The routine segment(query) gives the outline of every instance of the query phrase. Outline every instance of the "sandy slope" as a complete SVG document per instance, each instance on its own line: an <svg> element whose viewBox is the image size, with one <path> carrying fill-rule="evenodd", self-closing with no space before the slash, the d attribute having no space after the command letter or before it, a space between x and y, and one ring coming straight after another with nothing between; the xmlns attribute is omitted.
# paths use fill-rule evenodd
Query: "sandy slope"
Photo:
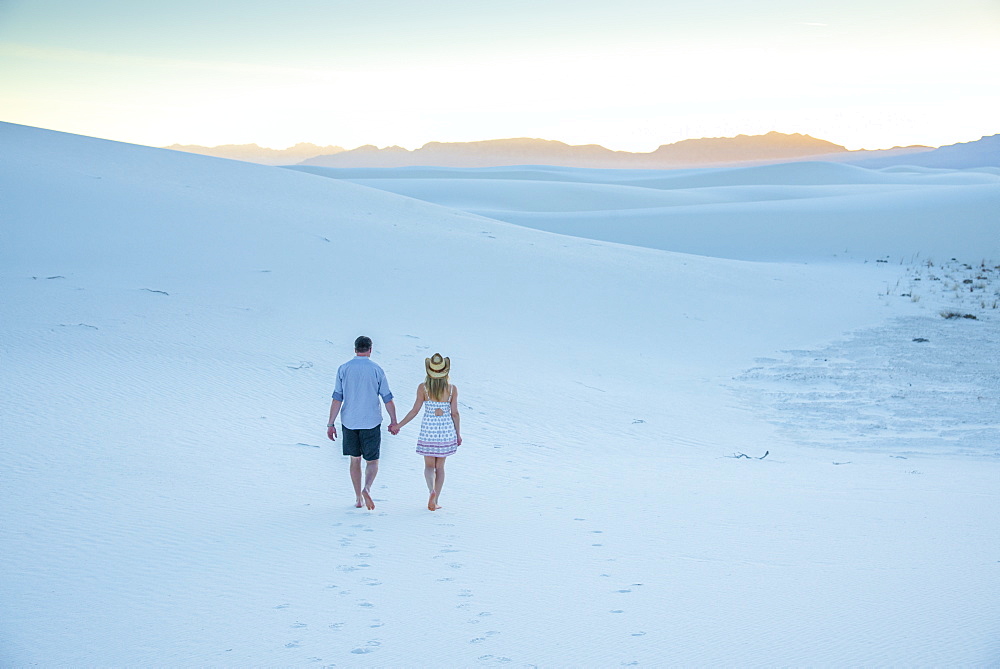
<svg viewBox="0 0 1000 669"><path fill-rule="evenodd" d="M952 257L1000 256L997 228L1000 205L1000 176L991 168L964 171L899 168L871 170L849 165L815 162L713 170L577 170L562 168L497 169L457 171L444 168L423 168L373 171L325 168L291 168L362 184L537 229L659 249L748 260L812 260L846 256L858 259L875 259L889 254Z"/></svg>
<svg viewBox="0 0 1000 669"><path fill-rule="evenodd" d="M861 327L887 327L895 316L936 319L935 306L887 294L905 275L897 265L754 263L698 257L549 234L314 175L3 125L2 275L2 502L0 514L0 662L6 665L564 665L989 664L999 659L995 459L931 453L900 461L893 450L845 452L798 445L734 380L763 356L824 345ZM427 513L414 429L385 440L374 514L352 509L345 461L322 434L333 373L358 333L370 334L402 407L408 406L426 355L437 349L451 356L462 395L465 444L449 465L442 512ZM726 457L770 450L764 461Z"/></svg>

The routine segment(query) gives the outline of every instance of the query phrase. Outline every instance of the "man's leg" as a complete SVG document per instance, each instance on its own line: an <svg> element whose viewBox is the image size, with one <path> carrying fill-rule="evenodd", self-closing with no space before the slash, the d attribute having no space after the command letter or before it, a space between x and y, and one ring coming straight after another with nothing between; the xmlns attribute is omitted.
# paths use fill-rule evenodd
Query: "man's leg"
<svg viewBox="0 0 1000 669"><path fill-rule="evenodd" d="M362 490L362 495L365 502L369 509L374 509L374 504L370 496L371 487L378 472L379 460L372 460L370 461L366 461L365 472L365 479L364 486Z"/></svg>
<svg viewBox="0 0 1000 669"><path fill-rule="evenodd" d="M361 458L363 454L361 446L361 441L358 430L354 430L342 425L342 451L345 456L350 456L350 463L349 470L356 497L355 507L360 509L363 505L362 490Z"/></svg>
<svg viewBox="0 0 1000 669"><path fill-rule="evenodd" d="M364 486L361 490L361 496L367 509L372 510L376 507L370 493L372 484L378 472L378 462L380 454L380 442L381 436L380 425L374 428L360 431L362 453L366 461Z"/></svg>
<svg viewBox="0 0 1000 669"><path fill-rule="evenodd" d="M356 502L355 507L360 508L364 506L362 494L362 482L361 457L350 456L350 474L356 497Z"/></svg>

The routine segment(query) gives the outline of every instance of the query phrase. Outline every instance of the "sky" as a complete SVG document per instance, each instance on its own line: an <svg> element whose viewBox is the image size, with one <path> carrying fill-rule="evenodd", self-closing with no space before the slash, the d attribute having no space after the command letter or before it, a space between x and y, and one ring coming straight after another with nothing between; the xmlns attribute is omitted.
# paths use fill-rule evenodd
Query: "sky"
<svg viewBox="0 0 1000 669"><path fill-rule="evenodd" d="M0 120L151 146L244 144L283 148L301 142L352 148L366 144L416 148L427 142L533 137L633 151L652 151L659 145L691 138L779 132L807 134L855 149L915 145L940 146L1000 133L1000 0L615 0L508 0L502 3L449 0L262 1L0 0Z"/></svg>

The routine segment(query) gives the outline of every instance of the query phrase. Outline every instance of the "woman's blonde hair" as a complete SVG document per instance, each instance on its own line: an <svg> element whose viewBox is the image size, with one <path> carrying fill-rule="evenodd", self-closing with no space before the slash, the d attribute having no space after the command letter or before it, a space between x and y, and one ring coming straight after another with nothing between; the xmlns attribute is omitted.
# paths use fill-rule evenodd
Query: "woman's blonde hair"
<svg viewBox="0 0 1000 669"><path fill-rule="evenodd" d="M425 384L429 399L433 401L446 401L448 397L447 393L450 387L449 378L448 376L440 378L433 378L426 375Z"/></svg>

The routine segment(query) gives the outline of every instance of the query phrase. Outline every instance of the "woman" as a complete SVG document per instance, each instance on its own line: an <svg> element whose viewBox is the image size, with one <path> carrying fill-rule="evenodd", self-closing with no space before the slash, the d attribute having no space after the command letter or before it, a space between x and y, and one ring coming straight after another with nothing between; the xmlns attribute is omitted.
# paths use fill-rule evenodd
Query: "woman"
<svg viewBox="0 0 1000 669"><path fill-rule="evenodd" d="M450 359L437 353L425 360L426 380L418 386L414 405L407 415L398 423L397 432L414 418L423 405L423 413L416 452L424 456L425 465L424 472L429 492L428 509L433 511L442 508L437 503L443 486L445 475L444 465L446 457L454 454L461 443L457 388L449 383Z"/></svg>

